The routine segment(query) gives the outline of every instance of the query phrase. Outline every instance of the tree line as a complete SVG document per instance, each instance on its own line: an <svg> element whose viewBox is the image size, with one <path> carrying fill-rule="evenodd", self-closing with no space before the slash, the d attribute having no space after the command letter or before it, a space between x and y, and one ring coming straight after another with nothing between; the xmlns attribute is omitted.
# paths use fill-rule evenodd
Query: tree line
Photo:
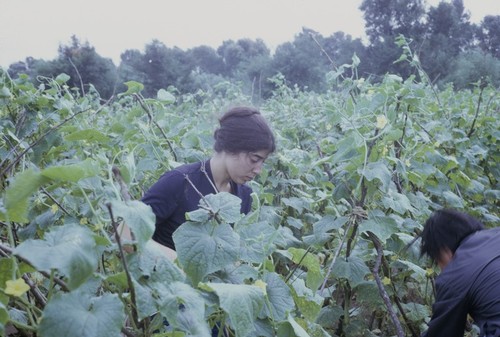
<svg viewBox="0 0 500 337"><path fill-rule="evenodd" d="M388 72L405 78L423 75L414 73L416 68L412 62L420 62L421 67L429 81L439 86L453 85L458 90L486 82L495 86L500 86L500 16L486 15L479 24L472 23L462 0L442 1L436 6L427 6L425 0L363 0L360 9L363 13L367 42L339 31L326 37L313 30L305 28L295 36L294 40L279 45L273 54L261 39L252 40L247 38L224 41L217 49L204 45L185 50L175 47L169 47L157 40L153 40L142 50L131 49L123 51L118 67L111 59L100 56L89 42L83 42L73 35L70 44L59 46L57 58L48 61L31 57L10 65L8 71L12 78L25 73L34 81L64 73L71 77L68 84L84 93L93 86L104 99L124 89L124 82L135 81L144 84L144 96L154 97L159 89L169 88L182 93L192 93L201 90L210 90L225 81L238 82L246 93L258 99L270 97L275 85L270 79L278 75L282 76L288 85L307 91L323 92L333 88L325 74L338 71L350 72L355 71L355 77L369 78L374 82ZM356 67L348 67L354 60L360 60ZM408 58L408 50L404 52L405 47L410 49L412 57Z"/></svg>

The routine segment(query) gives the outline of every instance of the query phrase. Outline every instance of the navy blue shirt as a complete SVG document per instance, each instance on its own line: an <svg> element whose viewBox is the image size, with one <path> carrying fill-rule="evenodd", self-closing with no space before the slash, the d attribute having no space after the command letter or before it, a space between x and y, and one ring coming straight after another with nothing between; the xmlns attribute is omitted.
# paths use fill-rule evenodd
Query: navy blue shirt
<svg viewBox="0 0 500 337"><path fill-rule="evenodd" d="M481 230L466 237L461 243L455 252L453 258L436 279L436 300L433 306L433 315L429 324L429 329L422 336L429 337L439 336L444 337L463 337L467 315L469 313L481 331L479 337L500 337L500 228L485 230Z"/></svg>
<svg viewBox="0 0 500 337"><path fill-rule="evenodd" d="M201 196L192 186L186 178L186 175L196 188L203 196L216 193L212 183L214 181L210 167L210 159L205 162L206 174L201 170L202 162L183 165L165 173L159 179L146 193L141 200L151 207L156 217L156 227L152 238L159 243L175 250L175 245L171 236L177 228L186 221L185 214L198 209ZM237 196L242 200L241 207L241 213L247 214L251 209L251 188L245 185L241 185L231 182L231 193Z"/></svg>

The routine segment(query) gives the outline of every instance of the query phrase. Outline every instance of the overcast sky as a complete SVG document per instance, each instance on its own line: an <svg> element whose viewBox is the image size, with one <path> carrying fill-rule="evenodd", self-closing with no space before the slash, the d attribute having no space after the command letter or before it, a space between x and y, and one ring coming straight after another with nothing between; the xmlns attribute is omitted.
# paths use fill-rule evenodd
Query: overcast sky
<svg viewBox="0 0 500 337"><path fill-rule="evenodd" d="M326 37L337 31L342 31L355 37L363 37L364 21L358 8L363 0L141 0L137 1L123 0L0 0L0 66L5 68L13 62L24 60L28 56L49 60L56 58L59 44L69 44L71 36L75 35L83 42L88 41L101 56L111 58L118 65L121 53L128 49L143 50L145 45L155 39L162 41L167 47L178 47L184 50L197 46L206 45L216 48L226 40L236 40L241 38L262 39L271 50L278 45L291 40L305 27L315 30ZM500 15L500 0L464 0L465 8L470 11L472 21L479 23L485 15ZM440 0L426 0L435 6Z"/></svg>

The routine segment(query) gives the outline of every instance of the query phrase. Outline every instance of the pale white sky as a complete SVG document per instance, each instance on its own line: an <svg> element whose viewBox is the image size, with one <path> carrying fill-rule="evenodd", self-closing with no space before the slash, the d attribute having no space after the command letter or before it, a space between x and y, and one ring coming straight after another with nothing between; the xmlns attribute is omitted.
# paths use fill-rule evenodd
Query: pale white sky
<svg viewBox="0 0 500 337"><path fill-rule="evenodd" d="M122 0L0 0L0 67L7 67L13 62L22 61L28 56L50 60L56 57L59 44L69 44L71 35L75 35L83 42L88 41L101 56L111 58L118 65L121 53L128 49L143 50L145 45L155 39L162 41L167 47L178 47L184 50L197 46L206 45L216 48L226 40L236 40L241 38L262 39L270 49L293 39L305 27L315 30L326 37L337 31L342 31L355 37L363 37L364 21L358 8L363 0L142 0L138 1ZM500 0L464 0L465 7L470 11L473 22L479 23L485 15L500 15ZM427 0L431 5L436 5L440 0Z"/></svg>

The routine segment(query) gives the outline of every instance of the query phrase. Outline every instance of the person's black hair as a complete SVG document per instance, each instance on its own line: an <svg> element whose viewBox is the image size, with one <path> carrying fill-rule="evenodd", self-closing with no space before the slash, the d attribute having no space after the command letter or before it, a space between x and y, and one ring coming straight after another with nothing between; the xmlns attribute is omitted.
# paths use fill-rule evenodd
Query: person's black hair
<svg viewBox="0 0 500 337"><path fill-rule="evenodd" d="M274 135L265 119L257 109L250 107L245 107L234 107L229 110L219 119L220 127L215 130L214 135L215 142L214 149L217 153L223 151L234 154L244 152L248 152L266 150L270 152L274 152L276 147Z"/></svg>
<svg viewBox="0 0 500 337"><path fill-rule="evenodd" d="M425 223L423 231L421 235L421 243L420 252L421 256L427 255L435 262L437 262L442 250L448 248L454 254L463 239L474 232L484 229L484 225L480 221L468 214L451 209L443 209L434 212Z"/></svg>

